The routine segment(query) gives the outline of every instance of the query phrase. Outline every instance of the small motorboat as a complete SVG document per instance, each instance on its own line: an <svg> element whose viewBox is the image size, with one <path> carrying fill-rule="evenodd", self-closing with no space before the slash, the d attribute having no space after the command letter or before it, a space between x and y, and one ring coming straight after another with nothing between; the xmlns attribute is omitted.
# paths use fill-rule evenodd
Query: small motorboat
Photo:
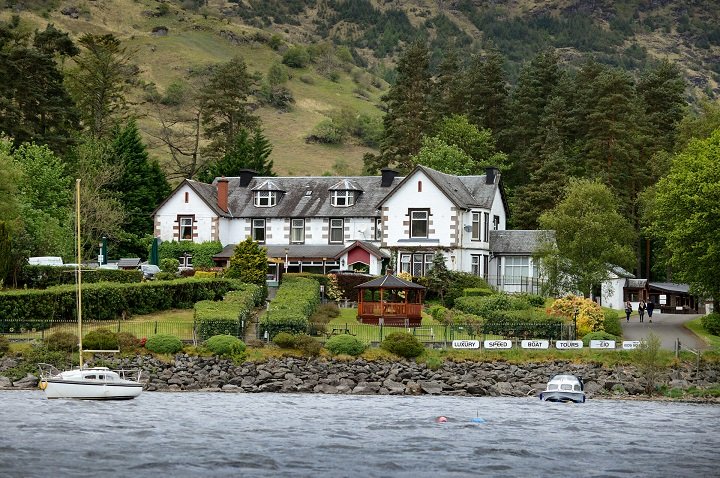
<svg viewBox="0 0 720 478"><path fill-rule="evenodd" d="M565 374L556 375L547 383L546 390L540 393L539 398L544 401L557 402L565 402L584 403L586 399L584 389L584 385L581 379L573 375Z"/></svg>
<svg viewBox="0 0 720 478"><path fill-rule="evenodd" d="M48 364L39 364L40 372L39 386L45 393L47 399L68 398L88 400L126 400L135 398L141 394L143 386L140 380L140 372L120 370L116 371L111 370L106 367L89 367L61 372Z"/></svg>

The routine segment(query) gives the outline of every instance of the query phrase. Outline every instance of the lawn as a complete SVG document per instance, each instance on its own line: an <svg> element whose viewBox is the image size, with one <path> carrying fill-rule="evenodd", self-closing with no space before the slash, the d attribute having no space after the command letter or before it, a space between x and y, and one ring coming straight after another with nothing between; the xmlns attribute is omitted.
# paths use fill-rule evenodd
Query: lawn
<svg viewBox="0 0 720 478"><path fill-rule="evenodd" d="M686 327L704 340L712 349L716 350L720 350L720 337L710 334L703 328L701 323L702 317L700 317L686 323Z"/></svg>

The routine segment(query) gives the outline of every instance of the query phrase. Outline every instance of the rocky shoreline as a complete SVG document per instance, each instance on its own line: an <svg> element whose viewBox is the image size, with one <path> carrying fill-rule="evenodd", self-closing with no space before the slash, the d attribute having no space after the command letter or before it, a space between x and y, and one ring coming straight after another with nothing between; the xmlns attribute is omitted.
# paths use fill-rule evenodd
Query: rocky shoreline
<svg viewBox="0 0 720 478"><path fill-rule="evenodd" d="M148 355L109 360L104 363L112 368L138 368L143 370L144 389L148 391L212 391L250 393L268 392L382 395L415 395L498 396L522 397L535 395L544 388L548 378L557 373L570 373L583 378L588 398L642 398L644 389L643 377L635 367L626 365L609 368L596 364L580 364L563 361L542 363L512 364L504 362L445 362L437 371L411 361L386 362L357 359L346 361L321 358L313 359L290 357L271 359L266 362L247 362L239 364L217 357L202 357L179 354L170 363ZM687 363L676 368L664 370L658 382L671 388L686 389L692 386L703 388L717 386L720 375L720 364L703 364L699 370ZM37 388L38 378L32 374L14 382L0 375L0 390ZM17 359L7 357L0 360L0 373L17 365Z"/></svg>

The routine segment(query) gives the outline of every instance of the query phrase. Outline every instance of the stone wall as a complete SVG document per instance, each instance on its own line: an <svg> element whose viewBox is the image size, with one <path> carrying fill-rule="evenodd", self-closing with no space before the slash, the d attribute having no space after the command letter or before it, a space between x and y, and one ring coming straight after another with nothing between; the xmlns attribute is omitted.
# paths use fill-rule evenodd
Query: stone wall
<svg viewBox="0 0 720 478"><path fill-rule="evenodd" d="M552 375L559 373L570 373L583 378L588 397L640 395L644 390L643 376L632 366L617 366L608 368L595 364L578 364L562 361L516 365L503 362L482 363L470 362L457 363L447 362L438 370L431 370L424 365L409 361L391 362L377 362L358 359L351 361L339 361L288 357L260 363L248 362L239 365L216 357L197 357L179 353L170 364L150 356L110 360L111 368L142 368L147 391L195 391L200 390L253 393L262 392L352 394L418 395L529 396L538 394ZM691 364L664 371L660 382L672 388L684 389L694 385L701 388L717 386L720 375L720 364L705 364L697 371ZM0 388L32 388L37 386L37 377L29 376L14 383L0 376ZM0 359L0 373L12 363L18 359Z"/></svg>

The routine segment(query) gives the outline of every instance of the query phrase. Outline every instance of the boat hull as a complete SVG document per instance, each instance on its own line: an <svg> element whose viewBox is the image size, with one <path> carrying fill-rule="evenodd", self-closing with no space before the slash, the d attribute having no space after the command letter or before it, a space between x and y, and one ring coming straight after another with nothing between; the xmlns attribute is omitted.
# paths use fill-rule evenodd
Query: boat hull
<svg viewBox="0 0 720 478"><path fill-rule="evenodd" d="M75 381L50 379L41 383L41 388L43 385L45 394L48 399L61 399L65 398L87 400L127 400L132 399L140 395L142 391L142 384L133 382L127 383L92 383L80 381Z"/></svg>
<svg viewBox="0 0 720 478"><path fill-rule="evenodd" d="M584 392L558 391L545 391L540 393L540 399L544 401L553 402L565 402L584 403L586 399Z"/></svg>

